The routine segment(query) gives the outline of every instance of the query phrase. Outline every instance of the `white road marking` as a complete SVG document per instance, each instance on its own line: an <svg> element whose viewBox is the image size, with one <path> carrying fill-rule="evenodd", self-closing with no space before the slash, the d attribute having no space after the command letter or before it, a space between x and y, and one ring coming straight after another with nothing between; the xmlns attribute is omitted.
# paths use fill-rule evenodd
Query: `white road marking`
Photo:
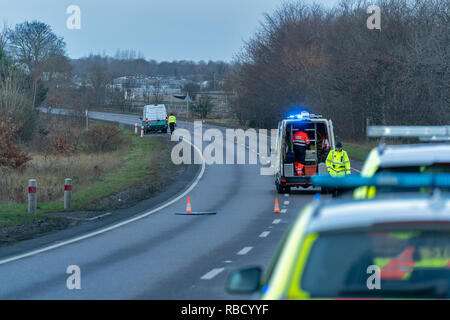
<svg viewBox="0 0 450 320"><path fill-rule="evenodd" d="M289 205L290 201L284 201L284 205Z"/></svg>
<svg viewBox="0 0 450 320"><path fill-rule="evenodd" d="M351 169L358 173L360 173L362 172L356 169L353 168Z"/></svg>
<svg viewBox="0 0 450 320"><path fill-rule="evenodd" d="M263 238L267 237L270 233L270 231L266 231L262 232L259 236L259 237Z"/></svg>
<svg viewBox="0 0 450 320"><path fill-rule="evenodd" d="M95 216L91 218L80 218L66 217L71 220L82 221L91 221L102 218L103 217L108 216L112 214L112 212L110 212L97 216Z"/></svg>
<svg viewBox="0 0 450 320"><path fill-rule="evenodd" d="M274 221L273 219L273 224L279 224L281 220L282 219L275 219Z"/></svg>
<svg viewBox="0 0 450 320"><path fill-rule="evenodd" d="M0 265L15 261L21 259L45 252L61 247L77 242L93 237L118 228L151 215L173 204L183 198L196 187L200 180L204 174L206 165L201 150L192 143L186 140L184 140L193 146L197 151L200 155L202 159L202 166L201 170L199 174L195 180L190 186L187 190L177 197L154 209L150 211L144 213L140 215L94 232L65 241L33 251L8 258L0 261Z"/></svg>
<svg viewBox="0 0 450 320"><path fill-rule="evenodd" d="M289 197L290 195L286 193L285 195L284 193L285 197Z"/></svg>
<svg viewBox="0 0 450 320"><path fill-rule="evenodd" d="M244 255L251 251L254 248L252 247L245 247L236 254L240 255Z"/></svg>
<svg viewBox="0 0 450 320"><path fill-rule="evenodd" d="M281 209L280 213L286 213L287 211L287 209Z"/></svg>
<svg viewBox="0 0 450 320"><path fill-rule="evenodd" d="M212 279L224 270L224 268L217 268L213 269L201 277L202 280L210 280Z"/></svg>
<svg viewBox="0 0 450 320"><path fill-rule="evenodd" d="M231 260L227 260L223 262L226 263L228 264L233 262Z"/></svg>

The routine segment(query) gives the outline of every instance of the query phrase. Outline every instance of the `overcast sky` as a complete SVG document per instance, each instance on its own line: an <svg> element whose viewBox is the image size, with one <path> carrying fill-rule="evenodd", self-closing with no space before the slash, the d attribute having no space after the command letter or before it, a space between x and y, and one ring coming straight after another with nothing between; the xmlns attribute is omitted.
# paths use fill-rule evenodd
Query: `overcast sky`
<svg viewBox="0 0 450 320"><path fill-rule="evenodd" d="M257 29L263 13L271 13L283 3L279 0L109 0L0 0L0 19L12 25L26 21L38 20L49 24L55 33L64 37L67 44L67 52L71 58L78 58L93 53L114 55L118 49L132 49L142 52L146 59L154 59L158 61L185 60L217 60L230 61L242 46L244 40L248 40ZM65 26L69 15L65 12L70 5L78 5L81 10L81 30L70 30ZM339 0L316 0L328 7L335 5Z"/></svg>

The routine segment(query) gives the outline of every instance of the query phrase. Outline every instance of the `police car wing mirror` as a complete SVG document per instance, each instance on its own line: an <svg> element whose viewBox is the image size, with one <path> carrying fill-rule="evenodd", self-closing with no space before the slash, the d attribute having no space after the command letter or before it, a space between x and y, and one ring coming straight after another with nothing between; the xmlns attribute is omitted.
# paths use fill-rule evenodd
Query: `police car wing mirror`
<svg viewBox="0 0 450 320"><path fill-rule="evenodd" d="M257 291L260 287L261 282L262 270L260 267L253 267L251 268L242 269L232 272L227 280L226 287L227 291L232 294L251 294Z"/></svg>

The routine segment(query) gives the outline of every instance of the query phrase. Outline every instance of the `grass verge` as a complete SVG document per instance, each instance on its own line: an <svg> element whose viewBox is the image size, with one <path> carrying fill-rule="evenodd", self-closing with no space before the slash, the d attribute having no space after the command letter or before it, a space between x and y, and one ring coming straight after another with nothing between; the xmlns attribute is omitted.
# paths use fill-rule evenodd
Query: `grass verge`
<svg viewBox="0 0 450 320"><path fill-rule="evenodd" d="M93 183L74 193L72 199L72 211L84 209L84 207L97 200L108 196L128 187L144 179L149 175L153 174L156 169L152 169L152 164L158 156L158 151L165 142L160 139L142 139L134 134L130 131L125 131L121 133L122 137L131 142L126 152L122 152L123 160L123 164L118 168L101 174ZM63 198L60 199L46 203L38 203L38 210L37 215L33 216L27 213L27 203L15 204L8 203L0 205L0 227L26 223L45 218L58 219L48 213L63 212ZM114 154L115 157L120 154Z"/></svg>
<svg viewBox="0 0 450 320"><path fill-rule="evenodd" d="M365 160L367 156L370 152L373 147L367 145L355 143L354 142L350 143L345 142L343 143L344 149L348 154L350 158L356 160L361 161L365 161Z"/></svg>

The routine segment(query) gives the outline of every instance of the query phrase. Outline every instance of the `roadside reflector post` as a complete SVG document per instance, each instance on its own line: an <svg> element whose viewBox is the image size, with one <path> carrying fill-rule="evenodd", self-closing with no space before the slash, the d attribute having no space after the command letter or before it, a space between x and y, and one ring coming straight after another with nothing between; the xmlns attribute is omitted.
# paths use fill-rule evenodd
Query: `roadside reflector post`
<svg viewBox="0 0 450 320"><path fill-rule="evenodd" d="M65 178L64 189L64 209L69 209L71 208L72 190L72 179L68 178L66 180Z"/></svg>
<svg viewBox="0 0 450 320"><path fill-rule="evenodd" d="M36 179L30 179L28 185L28 213L35 214L36 214L37 204L37 183Z"/></svg>
<svg viewBox="0 0 450 320"><path fill-rule="evenodd" d="M144 137L144 126L141 126L141 137Z"/></svg>
<svg viewBox="0 0 450 320"><path fill-rule="evenodd" d="M135 134L138 134L138 125L139 124L135 123Z"/></svg>

